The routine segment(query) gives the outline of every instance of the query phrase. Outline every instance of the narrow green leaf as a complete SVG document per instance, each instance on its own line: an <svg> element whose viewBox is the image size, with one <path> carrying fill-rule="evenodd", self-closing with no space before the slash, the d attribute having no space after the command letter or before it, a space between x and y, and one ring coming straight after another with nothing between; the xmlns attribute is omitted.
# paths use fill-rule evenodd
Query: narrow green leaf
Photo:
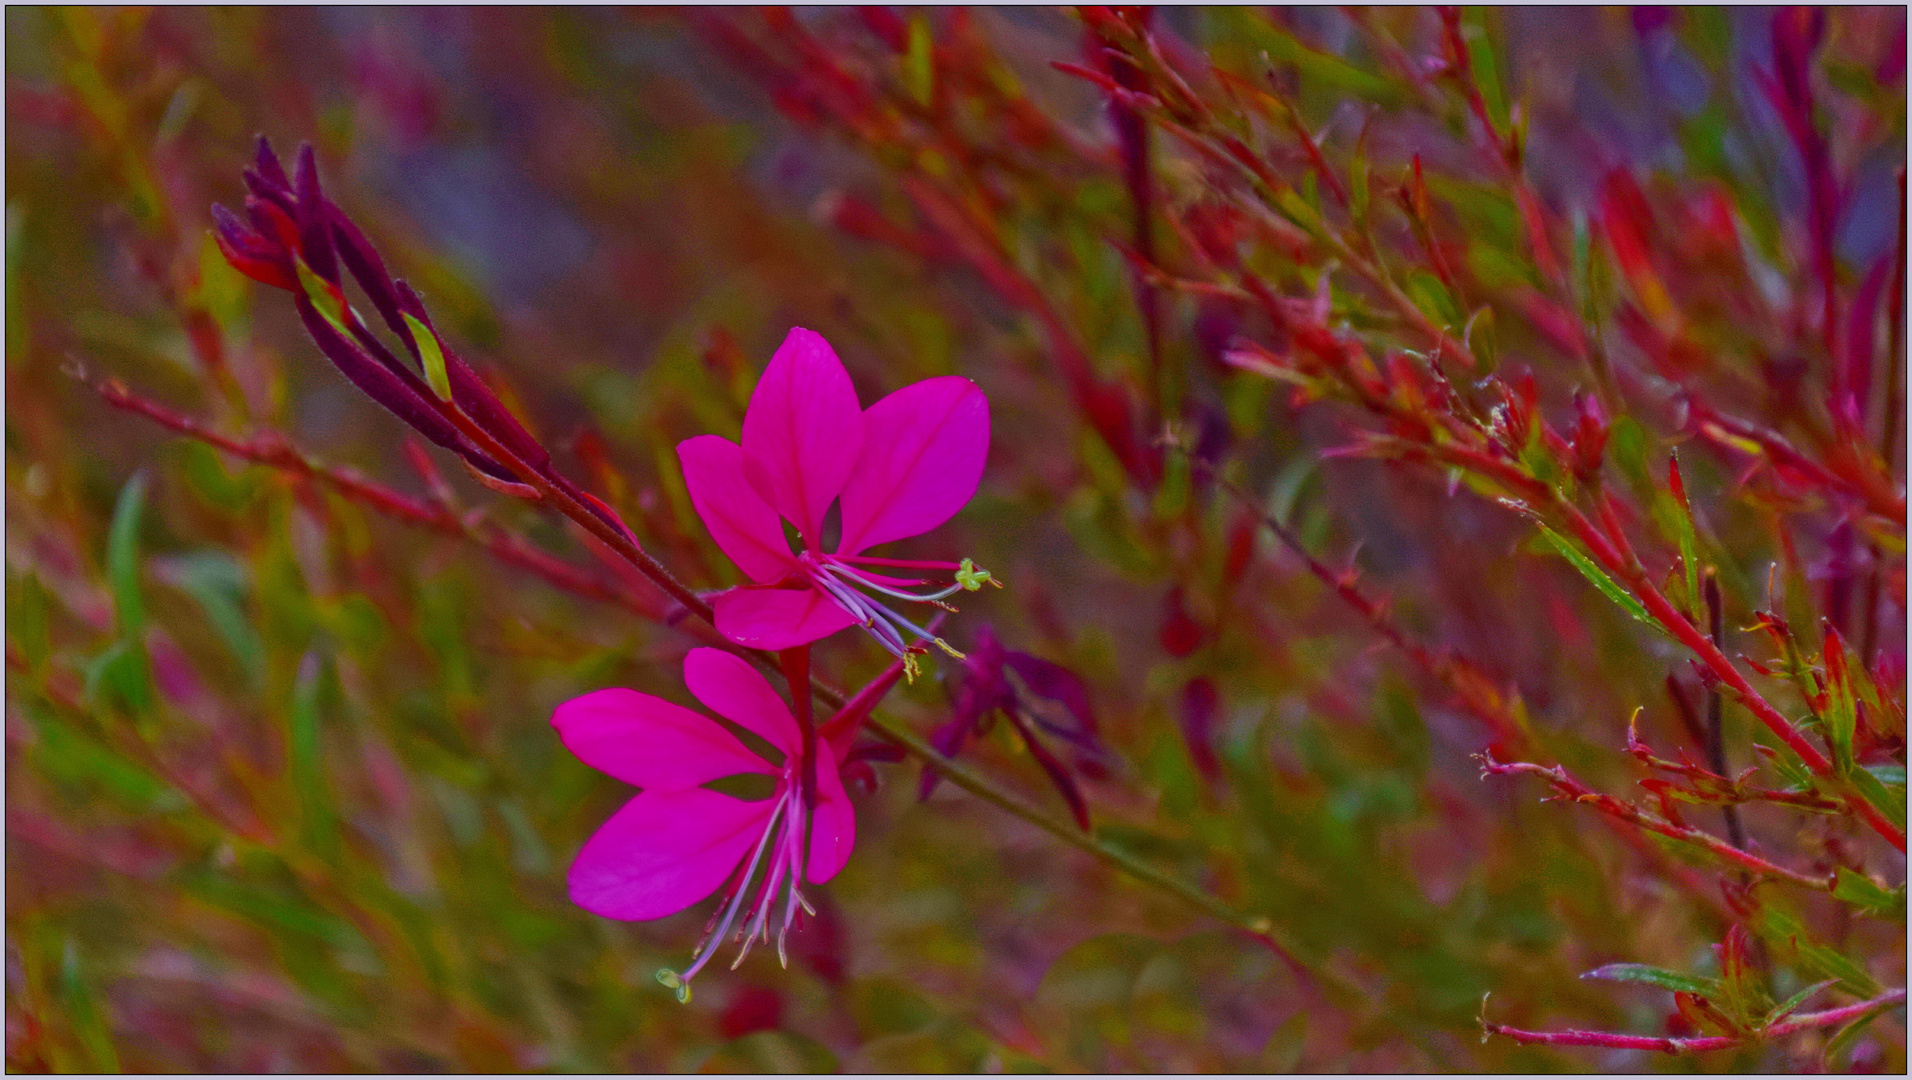
<svg viewBox="0 0 1912 1080"><path fill-rule="evenodd" d="M149 668L143 646L136 642L118 640L88 662L84 669L84 694L86 699L95 705L122 709L135 714L143 714L152 704L153 698Z"/></svg>
<svg viewBox="0 0 1912 1080"><path fill-rule="evenodd" d="M1497 132L1504 133L1508 130L1508 108L1499 77L1499 68L1491 37L1480 22L1485 16L1481 9L1474 9L1470 14L1469 22L1473 24L1463 28L1467 41L1471 73L1479 89L1488 114Z"/></svg>
<svg viewBox="0 0 1912 1080"><path fill-rule="evenodd" d="M31 711L36 741L27 752L34 767L55 780L89 793L99 792L131 809L149 813L173 809L184 804L183 797L141 765L132 762L100 742L45 713Z"/></svg>
<svg viewBox="0 0 1912 1080"><path fill-rule="evenodd" d="M426 381L441 400L449 401L452 397L444 354L436 336L418 319L406 312L401 312L417 346Z"/></svg>
<svg viewBox="0 0 1912 1080"><path fill-rule="evenodd" d="M1250 9L1237 9L1244 17L1235 20L1230 28L1253 46L1266 52L1271 60L1293 64L1300 70L1304 83L1335 87L1359 97L1386 105L1398 100L1403 92L1401 86L1330 53L1315 50L1270 20L1246 15Z"/></svg>
<svg viewBox="0 0 1912 1080"><path fill-rule="evenodd" d="M1869 1010L1836 1033L1826 1044L1822 1057L1822 1064L1829 1071L1840 1068L1840 1063L1858 1037L1870 1024L1888 1011L1905 1008L1903 1002L1887 1002Z"/></svg>
<svg viewBox="0 0 1912 1080"><path fill-rule="evenodd" d="M1837 898L1861 907L1872 913L1904 920L1906 913L1906 894L1904 885L1889 890L1879 885L1867 876L1844 867L1836 869L1833 895Z"/></svg>
<svg viewBox="0 0 1912 1080"><path fill-rule="evenodd" d="M1428 271L1416 270L1408 275L1406 291L1420 309L1436 321L1449 328L1459 328L1464 321L1449 291L1439 277Z"/></svg>
<svg viewBox="0 0 1912 1080"><path fill-rule="evenodd" d="M919 105L928 106L932 100L934 89L933 41L927 17L920 13L910 20L908 31L907 51L904 61L904 71L909 90Z"/></svg>
<svg viewBox="0 0 1912 1080"><path fill-rule="evenodd" d="M230 555L215 548L164 560L164 577L169 583L190 595L200 605L209 623L250 678L256 683L264 674L265 652L258 631L243 610L246 587L245 572Z"/></svg>
<svg viewBox="0 0 1912 1080"><path fill-rule="evenodd" d="M1590 583L1634 618L1647 625L1658 628L1641 603L1617 583L1571 542L1542 523L1539 527L1544 536Z"/></svg>
<svg viewBox="0 0 1912 1080"><path fill-rule="evenodd" d="M1800 968L1817 979L1837 979L1847 992L1863 998L1879 993L1880 986L1861 965L1838 951L1805 939L1806 929L1796 916L1776 907L1768 907L1765 912L1765 937L1789 944L1796 949Z"/></svg>
<svg viewBox="0 0 1912 1080"><path fill-rule="evenodd" d="M338 850L336 822L324 772L318 700L321 682L321 662L318 652L308 652L301 662L291 700L291 727L288 743L291 778L301 804L305 840L314 852L327 859L336 856Z"/></svg>
<svg viewBox="0 0 1912 1080"><path fill-rule="evenodd" d="M1681 489L1672 496L1677 535L1681 555L1688 600L1696 616L1701 611L1701 595L1699 591L1697 545L1691 510L1682 485ZM1677 470L1677 452L1673 467Z"/></svg>
<svg viewBox="0 0 1912 1080"><path fill-rule="evenodd" d="M78 948L70 937L65 944L61 974L61 994L68 1018L73 1023L78 1037L101 1072L119 1072L120 1065L110 1028L101 1012L91 987L82 972Z"/></svg>
<svg viewBox="0 0 1912 1080"><path fill-rule="evenodd" d="M142 470L129 479L120 492L109 528L107 546L107 570L114 600L118 634L122 639L135 640L145 624L139 584L139 564L138 549L140 524L143 513L147 474Z"/></svg>
<svg viewBox="0 0 1912 1080"><path fill-rule="evenodd" d="M306 936L341 949L369 950L369 942L348 922L303 900L293 900L215 872L199 871L185 873L179 880L181 890L208 904L268 928Z"/></svg>
<svg viewBox="0 0 1912 1080"><path fill-rule="evenodd" d="M1863 798L1902 830L1906 823L1906 801L1902 794L1897 797L1871 772L1862 768L1853 768L1848 774L1848 780Z"/></svg>
<svg viewBox="0 0 1912 1080"><path fill-rule="evenodd" d="M1646 983L1666 990L1692 993L1711 998L1718 996L1721 988L1719 979L1690 975L1639 963L1615 963L1603 966L1580 975L1581 979L1597 979L1609 981Z"/></svg>
<svg viewBox="0 0 1912 1080"><path fill-rule="evenodd" d="M1863 766L1864 771L1871 773L1875 779L1886 785L1903 788L1907 786L1906 766L1888 763Z"/></svg>
<svg viewBox="0 0 1912 1080"><path fill-rule="evenodd" d="M1370 170L1364 142L1358 145L1352 156L1349 167L1350 218L1358 232L1367 229L1370 198Z"/></svg>
<svg viewBox="0 0 1912 1080"><path fill-rule="evenodd" d="M343 321L342 303L331 286L316 274L302 258L296 256L293 260L298 279L304 294L315 310L341 337L348 341L353 340L353 336Z"/></svg>
<svg viewBox="0 0 1912 1080"><path fill-rule="evenodd" d="M1777 1006L1767 1015L1762 1026L1769 1026L1782 1020L1793 1013L1815 995L1837 984L1837 980L1824 980L1805 987Z"/></svg>
<svg viewBox="0 0 1912 1080"><path fill-rule="evenodd" d="M1610 455L1626 477L1637 489L1644 491L1650 488L1650 474L1647 463L1647 437L1644 428L1632 417L1622 415L1611 423L1608 444Z"/></svg>

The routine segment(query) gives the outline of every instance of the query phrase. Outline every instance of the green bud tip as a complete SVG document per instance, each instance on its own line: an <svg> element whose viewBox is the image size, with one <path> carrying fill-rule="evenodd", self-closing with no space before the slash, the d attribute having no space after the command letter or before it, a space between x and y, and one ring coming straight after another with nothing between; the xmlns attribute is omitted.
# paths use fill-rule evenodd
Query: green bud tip
<svg viewBox="0 0 1912 1080"><path fill-rule="evenodd" d="M417 346L427 383L441 400L450 401L452 396L444 355L435 335L418 319L406 312L400 312L410 331Z"/></svg>

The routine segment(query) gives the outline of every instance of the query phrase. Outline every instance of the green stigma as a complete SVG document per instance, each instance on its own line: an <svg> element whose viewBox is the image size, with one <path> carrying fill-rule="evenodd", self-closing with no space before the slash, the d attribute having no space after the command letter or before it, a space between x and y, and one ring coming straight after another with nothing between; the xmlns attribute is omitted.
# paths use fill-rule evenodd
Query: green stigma
<svg viewBox="0 0 1912 1080"><path fill-rule="evenodd" d="M655 977L659 983L674 991L674 995L680 1003L687 1004L691 998L691 987L674 970L667 968L660 968L656 973Z"/></svg>
<svg viewBox="0 0 1912 1080"><path fill-rule="evenodd" d="M976 567L972 559L964 558L954 576L955 581L966 591L977 592L985 582L998 588L1003 587L1000 581L995 580L989 571Z"/></svg>

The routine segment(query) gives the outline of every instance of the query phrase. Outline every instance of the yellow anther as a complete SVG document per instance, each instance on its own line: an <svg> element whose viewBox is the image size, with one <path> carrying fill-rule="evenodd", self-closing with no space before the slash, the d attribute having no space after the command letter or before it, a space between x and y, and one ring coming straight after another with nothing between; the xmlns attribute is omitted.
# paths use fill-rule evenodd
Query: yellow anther
<svg viewBox="0 0 1912 1080"><path fill-rule="evenodd" d="M966 658L965 654L959 651L940 638L934 638L932 642L953 658L962 659Z"/></svg>

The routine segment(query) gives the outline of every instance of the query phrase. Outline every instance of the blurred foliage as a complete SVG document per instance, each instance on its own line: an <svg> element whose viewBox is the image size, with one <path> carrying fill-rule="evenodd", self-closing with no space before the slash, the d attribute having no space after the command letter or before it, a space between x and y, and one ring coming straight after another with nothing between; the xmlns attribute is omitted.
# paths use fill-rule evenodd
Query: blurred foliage
<svg viewBox="0 0 1912 1080"><path fill-rule="evenodd" d="M1830 742L1848 797L1904 811L1903 10L1833 9L1802 64L1818 158L1788 125L1784 14L1752 9L1483 11L1171 9L1147 17L1152 59L1113 16L1036 10L54 9L7 8L7 1067L22 1071L1266 1071L1905 1068L1903 1016L1694 1057L1481 1042L1478 1015L1523 1027L1700 1035L1673 982L1582 982L1602 964L1645 964L1768 1004L1836 979L1806 1012L1905 985L1903 855L1845 815L1756 801L1737 809L1747 848L1838 891L1772 882L1579 805L1537 805L1534 779L1477 776L1481 749L1562 765L1594 788L1647 806L1646 768L1624 755L1630 714L1656 753L1707 762L1703 683L1682 644L1627 616L1634 599L1566 535L1536 531L1479 476L1363 440L1396 436L1429 371L1454 374L1458 412L1491 407L1519 467L1564 493L1614 491L1655 584L1698 622L1703 563L1725 596L1725 652L1770 666L1758 689ZM972 556L1010 586L976 596L950 624L960 646L980 627L1087 682L1107 760L1077 775L1100 838L1282 928L1304 966L947 785L919 803L914 765L884 766L858 809L858 849L779 968L761 953L680 1007L650 974L685 960L707 911L618 925L567 903L568 858L629 792L564 753L546 720L557 702L611 684L684 700L677 661L701 638L572 528L407 453L403 426L353 392L302 334L289 305L225 266L206 207L237 204L254 133L315 144L328 188L520 416L687 583L710 590L737 580L690 510L671 447L708 430L734 437L755 375L790 325L816 328L841 352L865 400L930 374L963 373L991 396L995 439L981 494L950 526L897 552ZM111 381L222 436L295 451L444 511L429 528L304 467L241 460L113 407L81 377ZM1310 318L1376 357L1376 399L1281 365ZM1766 789L1817 789L1744 707L1725 704L1726 764ZM1014 728L996 724L964 756L1044 806L1060 802ZM887 710L922 733L947 718L946 671L893 694ZM873 675L881 657L847 634L817 653L839 686ZM1375 606L1364 612L1263 525L1264 514ZM514 543L577 569L578 589L494 554ZM1367 1008L1339 1008L1304 971L1312 964L1361 986ZM1727 836L1718 808L1687 804L1687 823ZM1169 117L1169 72L1203 106ZM1221 478L1161 448L1165 425ZM1117 107L1096 80L1160 93ZM1863 380L1858 416L1841 419L1834 396Z"/></svg>

